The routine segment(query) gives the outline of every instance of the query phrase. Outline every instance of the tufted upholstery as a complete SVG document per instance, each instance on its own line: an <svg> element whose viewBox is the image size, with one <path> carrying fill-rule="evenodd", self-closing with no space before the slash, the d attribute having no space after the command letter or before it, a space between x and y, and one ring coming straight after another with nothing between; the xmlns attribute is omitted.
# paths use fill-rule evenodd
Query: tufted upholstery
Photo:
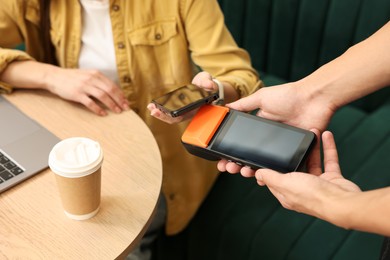
<svg viewBox="0 0 390 260"><path fill-rule="evenodd" d="M203 260L212 259L263 259L267 260L290 259L302 260L337 259L378 259L383 237L378 235L346 230L312 217L283 209L267 189L256 185L254 179L245 179L240 176L222 173L213 189L199 211L186 230L175 236L161 238L156 245L157 259ZM302 78L323 64L343 53L349 46L366 38L390 19L390 0L219 0L227 24L238 44L249 51L254 65L267 85L273 85ZM355 182L364 190L390 186L390 87L344 107L337 111L328 128L334 132L339 152L341 167L344 175Z"/></svg>
<svg viewBox="0 0 390 260"><path fill-rule="evenodd" d="M362 40L370 35L390 19L390 1L385 0L252 0L219 0L226 18L226 23L239 45L248 50L251 54L253 65L261 73L264 80L271 85L286 81L292 81L302 78L320 66L343 53L348 47ZM383 103L382 94L376 94L373 98L357 103L367 110L377 106L378 99ZM386 93L390 93L388 89Z"/></svg>

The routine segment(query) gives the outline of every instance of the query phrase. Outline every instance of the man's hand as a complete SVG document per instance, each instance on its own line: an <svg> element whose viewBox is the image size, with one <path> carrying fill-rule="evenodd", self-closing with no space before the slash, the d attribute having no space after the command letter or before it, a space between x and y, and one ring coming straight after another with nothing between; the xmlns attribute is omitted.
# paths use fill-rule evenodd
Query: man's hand
<svg viewBox="0 0 390 260"><path fill-rule="evenodd" d="M256 171L256 177L258 184L262 186L266 185L283 206L288 209L293 210L321 218L326 219L325 213L327 208L330 204L348 193L361 191L357 185L343 177L339 166L337 150L332 133L327 131L322 134L324 158L324 172L322 173L320 153L320 142L318 141L312 155L309 159L308 166L308 173L298 172L293 172L284 174L268 169L260 169ZM315 133L319 134L318 129Z"/></svg>
<svg viewBox="0 0 390 260"><path fill-rule="evenodd" d="M310 97L310 92L292 82L287 84L262 88L249 96L226 105L229 107L237 110L249 112L258 109L256 116L264 117L268 119L285 123L290 125L309 130L314 128L323 131L328 124L334 112L330 105L326 101L319 98ZM220 160L217 167L219 171L226 171L230 173L236 173L240 172L245 177L253 177L255 172L248 167L241 167L231 162L224 160Z"/></svg>

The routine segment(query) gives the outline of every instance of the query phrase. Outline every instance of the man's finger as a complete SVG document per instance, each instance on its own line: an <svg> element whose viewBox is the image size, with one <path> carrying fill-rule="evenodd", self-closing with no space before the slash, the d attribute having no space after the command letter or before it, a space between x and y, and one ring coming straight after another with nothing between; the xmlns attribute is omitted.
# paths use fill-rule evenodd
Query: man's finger
<svg viewBox="0 0 390 260"><path fill-rule="evenodd" d="M233 109L246 112L254 110L261 107L261 104L260 99L261 101L260 95L260 91L262 90L258 90L258 91L251 95L240 99L234 102L227 104L227 106Z"/></svg>

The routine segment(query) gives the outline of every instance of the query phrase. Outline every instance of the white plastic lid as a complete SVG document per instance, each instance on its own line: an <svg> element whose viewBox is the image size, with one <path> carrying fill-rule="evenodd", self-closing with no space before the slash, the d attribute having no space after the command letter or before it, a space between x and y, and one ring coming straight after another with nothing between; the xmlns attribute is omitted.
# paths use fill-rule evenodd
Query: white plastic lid
<svg viewBox="0 0 390 260"><path fill-rule="evenodd" d="M53 172L64 177L75 178L82 177L94 172L101 166L103 159L103 153L99 143L88 138L80 137L73 137L61 141L53 147L49 155L49 166Z"/></svg>

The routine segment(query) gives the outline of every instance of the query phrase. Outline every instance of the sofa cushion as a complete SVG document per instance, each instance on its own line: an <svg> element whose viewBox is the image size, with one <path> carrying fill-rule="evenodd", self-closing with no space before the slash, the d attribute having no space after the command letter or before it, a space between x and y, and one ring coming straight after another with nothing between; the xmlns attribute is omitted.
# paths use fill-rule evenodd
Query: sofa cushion
<svg viewBox="0 0 390 260"><path fill-rule="evenodd" d="M387 22L390 17L390 1L386 0L319 0L315 1L309 0L242 0L238 1L230 0L218 0L225 15L225 20L227 25L238 44L248 50L252 58L253 64L258 71L263 71L289 81L300 79L310 73L316 68L341 54L350 46L366 38Z"/></svg>
<svg viewBox="0 0 390 260"><path fill-rule="evenodd" d="M226 23L237 43L250 53L254 67L259 71L282 79L286 81L295 81L309 74L317 68L342 54L350 46L368 37L387 22L390 18L390 0L295 0L218 0L225 15ZM384 96L390 96L390 87L378 94L374 94L369 97L353 103L360 108L370 112L382 104Z"/></svg>

